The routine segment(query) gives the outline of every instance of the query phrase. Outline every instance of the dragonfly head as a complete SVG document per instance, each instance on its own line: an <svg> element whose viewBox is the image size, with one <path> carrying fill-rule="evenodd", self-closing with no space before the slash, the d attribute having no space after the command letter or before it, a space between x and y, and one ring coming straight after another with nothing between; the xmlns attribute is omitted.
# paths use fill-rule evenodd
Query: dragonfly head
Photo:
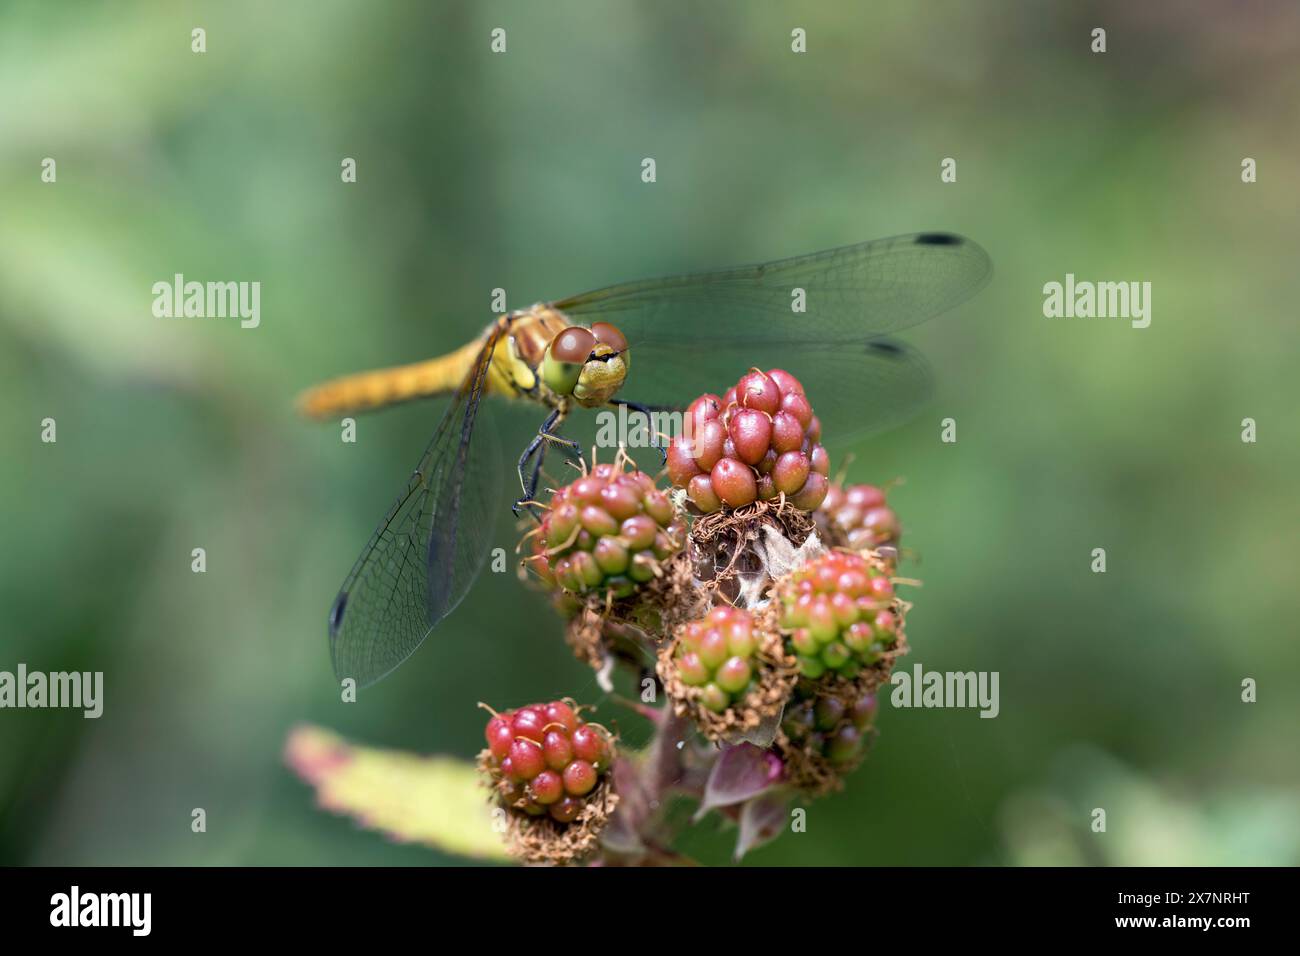
<svg viewBox="0 0 1300 956"><path fill-rule="evenodd" d="M573 396L583 407L596 407L606 404L624 383L629 365L628 347L624 335L612 324L597 322L589 328L574 326L560 331L547 347L542 364L542 379L549 388L558 394Z"/></svg>

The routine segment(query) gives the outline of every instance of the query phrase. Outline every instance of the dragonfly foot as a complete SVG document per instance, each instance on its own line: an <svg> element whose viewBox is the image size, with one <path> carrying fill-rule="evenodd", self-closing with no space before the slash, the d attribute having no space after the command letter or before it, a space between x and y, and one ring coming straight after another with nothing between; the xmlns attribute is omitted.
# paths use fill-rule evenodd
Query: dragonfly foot
<svg viewBox="0 0 1300 956"><path fill-rule="evenodd" d="M584 458L582 447L577 440L564 438L554 434L548 433L543 436L546 441L552 444L559 446L564 452L575 460L581 462Z"/></svg>
<svg viewBox="0 0 1300 956"><path fill-rule="evenodd" d="M539 504L530 496L517 499L512 506L512 512L516 520L526 514L539 524L541 523L541 518L539 514Z"/></svg>
<svg viewBox="0 0 1300 956"><path fill-rule="evenodd" d="M648 433L648 445L660 453L662 467L667 464L667 445L659 440L667 436L653 430L656 423L655 412L677 411L667 406L656 406L652 407L629 401L615 400L612 404L625 408L629 411L642 415L645 419L645 430L642 434Z"/></svg>

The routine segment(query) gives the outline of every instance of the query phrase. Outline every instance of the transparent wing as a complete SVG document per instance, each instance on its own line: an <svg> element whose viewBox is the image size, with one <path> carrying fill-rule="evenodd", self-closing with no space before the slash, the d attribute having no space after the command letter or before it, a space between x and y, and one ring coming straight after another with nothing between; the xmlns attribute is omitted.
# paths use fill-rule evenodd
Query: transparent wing
<svg viewBox="0 0 1300 956"><path fill-rule="evenodd" d="M992 271L989 257L976 243L949 233L921 233L866 242L784 260L705 273L633 282L586 293L553 303L557 309L588 322L606 320L620 327L629 342L629 375L620 397L646 405L677 407L701 393L726 388L750 367L782 367L800 378L822 422L826 440L834 444L899 423L924 403L931 387L928 367L915 351L880 337L922 322L954 306L982 288Z"/></svg>
<svg viewBox="0 0 1300 956"><path fill-rule="evenodd" d="M330 611L329 632L335 676L355 679L360 687L371 684L390 673L420 646L435 626L460 603L479 573L488 551L503 487L496 436L487 435L471 442L493 348L501 332L498 328L489 336L471 371L447 409L407 485L375 531L343 585Z"/></svg>
<svg viewBox="0 0 1300 956"><path fill-rule="evenodd" d="M595 290L552 303L556 309L588 321L600 316L619 326L632 346L673 339L683 346L737 340L781 342L860 342L916 325L956 305L980 289L991 274L991 262L981 246L951 233L920 233L870 241L776 261L695 274L638 281Z"/></svg>

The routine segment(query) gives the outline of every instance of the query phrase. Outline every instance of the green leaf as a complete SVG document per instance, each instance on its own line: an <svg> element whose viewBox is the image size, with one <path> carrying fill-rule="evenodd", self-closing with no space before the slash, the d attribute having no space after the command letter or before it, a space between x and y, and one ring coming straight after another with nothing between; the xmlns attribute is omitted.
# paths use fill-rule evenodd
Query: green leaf
<svg viewBox="0 0 1300 956"><path fill-rule="evenodd" d="M489 860L508 860L501 837L493 830L489 802L473 763L448 756L425 757L410 753L355 746L330 731L305 724L293 730L286 741L285 760L300 777L315 788L320 807L350 817L366 828L380 830L397 841L417 843L455 854Z"/></svg>

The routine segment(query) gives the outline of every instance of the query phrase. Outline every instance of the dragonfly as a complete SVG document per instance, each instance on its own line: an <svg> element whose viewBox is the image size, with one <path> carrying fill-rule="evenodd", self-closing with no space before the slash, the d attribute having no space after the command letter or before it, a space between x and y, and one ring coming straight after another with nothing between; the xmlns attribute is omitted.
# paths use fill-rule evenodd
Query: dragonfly
<svg viewBox="0 0 1300 956"><path fill-rule="evenodd" d="M799 378L822 423L823 441L852 440L904 421L925 403L932 383L928 365L912 347L885 336L935 317L976 293L991 275L991 260L979 245L954 233L927 232L878 239L764 263L618 284L499 315L470 343L432 360L344 376L309 389L299 399L299 409L311 418L326 419L418 399L447 396L451 399L407 483L380 522L348 574L329 611L328 632L335 675L368 686L388 675L416 651L469 592L491 549L489 536L504 502L496 438L482 411L484 397L496 396L545 409L545 419L517 462L522 505L533 499L548 448L582 456L578 443L561 436L561 426L578 408L680 409L700 394L717 392L752 368L782 367Z"/></svg>

